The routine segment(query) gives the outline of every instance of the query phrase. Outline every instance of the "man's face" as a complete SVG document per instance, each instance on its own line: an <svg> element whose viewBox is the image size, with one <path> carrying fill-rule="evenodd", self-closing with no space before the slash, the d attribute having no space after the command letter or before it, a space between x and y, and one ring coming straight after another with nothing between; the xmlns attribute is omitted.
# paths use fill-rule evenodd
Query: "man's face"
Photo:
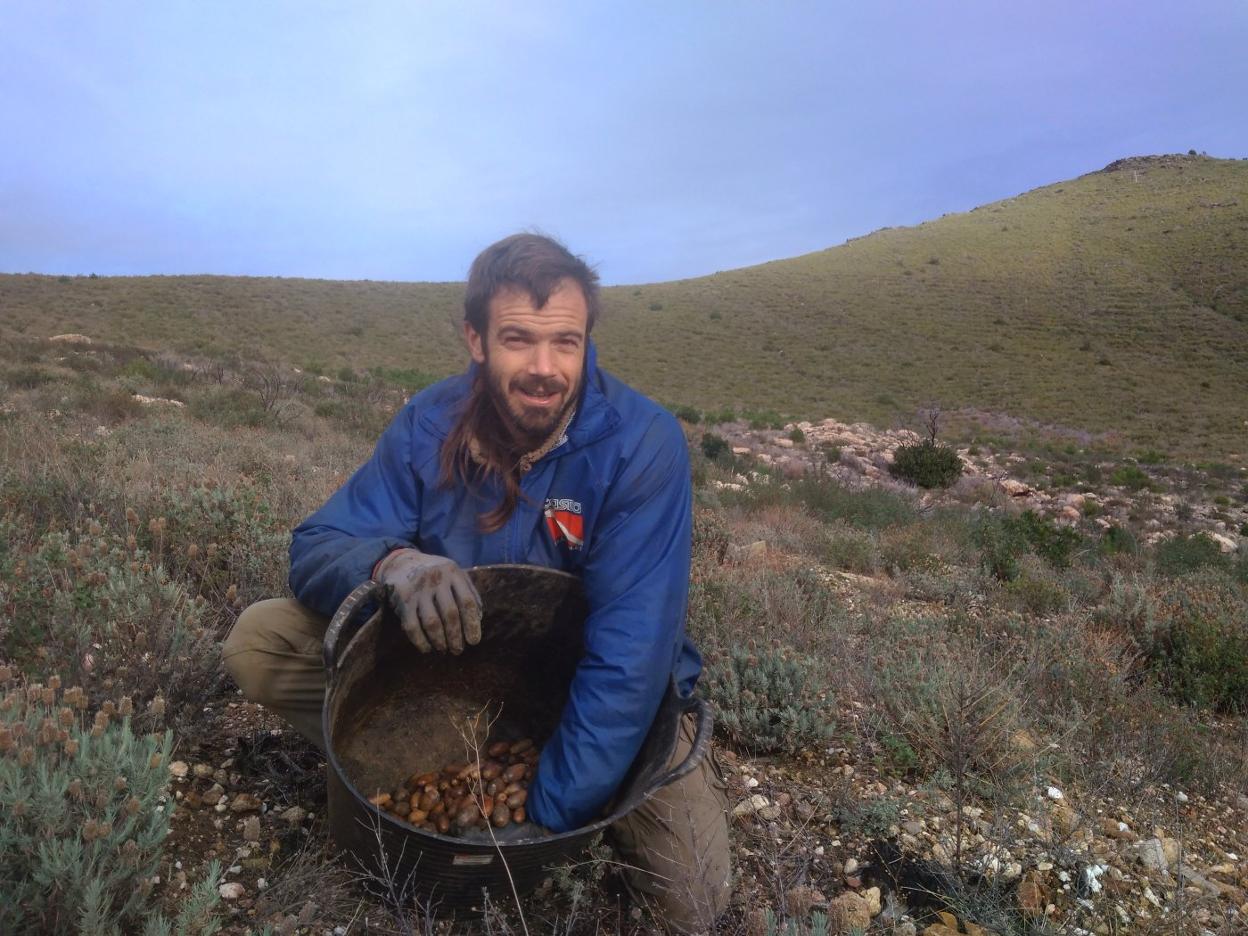
<svg viewBox="0 0 1248 936"><path fill-rule="evenodd" d="M525 448L536 448L549 436L575 401L583 375L587 336L588 310L582 290L574 281L564 280L550 295L544 308L535 309L531 295L521 290L502 290L490 300L487 334L483 336L465 322L465 334L473 360L485 368L486 384L515 441Z"/></svg>

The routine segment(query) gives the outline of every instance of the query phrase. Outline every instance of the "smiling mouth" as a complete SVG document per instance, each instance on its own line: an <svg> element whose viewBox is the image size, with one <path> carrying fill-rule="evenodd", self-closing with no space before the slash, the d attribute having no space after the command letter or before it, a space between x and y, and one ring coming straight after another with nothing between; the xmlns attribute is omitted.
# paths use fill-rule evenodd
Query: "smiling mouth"
<svg viewBox="0 0 1248 936"><path fill-rule="evenodd" d="M558 393L554 391L529 391L522 389L518 389L518 393L524 402L529 405L542 407L552 405L558 398Z"/></svg>

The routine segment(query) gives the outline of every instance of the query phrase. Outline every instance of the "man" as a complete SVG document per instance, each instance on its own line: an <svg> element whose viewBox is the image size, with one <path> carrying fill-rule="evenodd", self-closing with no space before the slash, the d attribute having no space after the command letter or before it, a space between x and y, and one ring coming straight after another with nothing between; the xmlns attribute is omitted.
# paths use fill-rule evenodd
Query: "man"
<svg viewBox="0 0 1248 936"><path fill-rule="evenodd" d="M438 383L411 398L386 430L371 457L327 503L293 531L290 584L297 601L276 598L246 609L225 642L225 663L246 695L278 712L322 748L320 712L324 689L320 644L329 618L350 590L371 576L382 583L407 635L421 651L459 653L481 639L479 598L464 570L477 564L526 563L561 569L581 577L589 604L584 648L559 726L545 744L527 802L533 822L557 832L582 826L602 813L639 749L670 682L690 694L700 671L700 657L684 634L691 541L691 483L686 443L678 422L664 410L598 368L590 333L599 313L598 277L585 263L549 238L524 233L503 239L475 258L467 283L463 332L472 359L467 373ZM629 866L628 884L679 932L704 931L727 903L729 871L725 785L711 756L697 769L615 825L615 842ZM691 725L685 724L676 757L682 759L692 742Z"/></svg>

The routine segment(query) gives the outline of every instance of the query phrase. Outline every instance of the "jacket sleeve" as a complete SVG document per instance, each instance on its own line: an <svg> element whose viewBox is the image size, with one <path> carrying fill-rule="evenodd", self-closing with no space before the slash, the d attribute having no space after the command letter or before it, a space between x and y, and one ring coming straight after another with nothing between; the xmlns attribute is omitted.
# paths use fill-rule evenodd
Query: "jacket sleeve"
<svg viewBox="0 0 1248 936"><path fill-rule="evenodd" d="M412 463L415 408L409 405L402 408L380 438L370 459L319 509L294 529L290 549L290 587L298 601L326 616L332 616L346 595L355 587L371 577L375 564L393 549L413 546L418 534L420 520L418 479Z"/></svg>
<svg viewBox="0 0 1248 936"><path fill-rule="evenodd" d="M617 789L640 748L668 686L683 639L691 549L691 478L685 437L676 420L665 413L657 416L605 498L582 573L590 610L585 627L585 653L575 673L561 721L542 752L539 768L528 798L530 817L536 822L558 832L578 827L594 819Z"/></svg>

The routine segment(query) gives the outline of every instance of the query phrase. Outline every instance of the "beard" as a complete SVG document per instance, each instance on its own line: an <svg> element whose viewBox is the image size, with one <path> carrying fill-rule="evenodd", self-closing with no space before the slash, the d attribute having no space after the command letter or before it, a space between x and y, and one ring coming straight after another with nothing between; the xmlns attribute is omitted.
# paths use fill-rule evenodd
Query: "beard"
<svg viewBox="0 0 1248 936"><path fill-rule="evenodd" d="M515 442L523 452L531 451L541 446L575 405L579 384L571 385L561 377L540 378L516 377L509 380L492 367L487 351L484 370L485 386L496 411ZM543 407L528 405L517 395L521 392L536 395L552 393L561 396L561 405Z"/></svg>

